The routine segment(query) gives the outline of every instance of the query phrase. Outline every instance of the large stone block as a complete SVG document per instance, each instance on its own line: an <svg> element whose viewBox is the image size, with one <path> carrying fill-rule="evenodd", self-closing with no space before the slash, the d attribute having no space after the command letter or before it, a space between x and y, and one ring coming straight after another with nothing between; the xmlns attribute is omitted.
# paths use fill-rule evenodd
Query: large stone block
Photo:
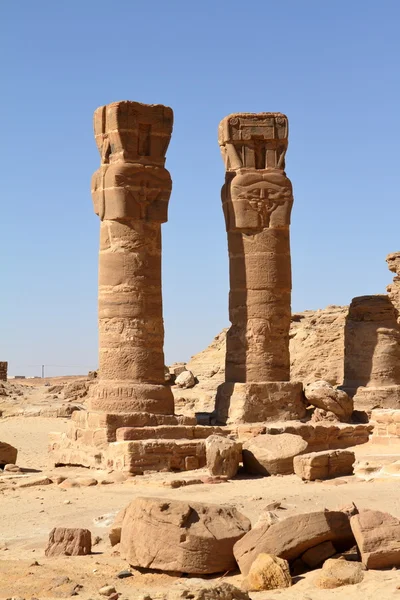
<svg viewBox="0 0 400 600"><path fill-rule="evenodd" d="M294 466L293 461L295 457L303 452L307 449L307 443L299 436L285 433L276 435L260 435L249 439L243 446L243 464L246 471L251 474L274 475L285 475L294 473Z"/></svg>
<svg viewBox="0 0 400 600"><path fill-rule="evenodd" d="M207 438L205 445L206 447L206 453L207 467L211 475L219 476L222 475L231 478L236 475L242 458L242 445L236 441L227 438L220 435L212 435Z"/></svg>
<svg viewBox="0 0 400 600"><path fill-rule="evenodd" d="M335 477L339 477L353 474L353 465L355 461L355 457L354 452L343 450L330 450L326 451L303 454L294 458L294 473L305 480L327 479Z"/></svg>
<svg viewBox="0 0 400 600"><path fill-rule="evenodd" d="M10 444L4 442L0 442L0 467L9 464L16 464L17 460L18 450Z"/></svg>
<svg viewBox="0 0 400 600"><path fill-rule="evenodd" d="M234 554L242 574L247 575L254 560L261 553L271 554L287 560L292 561L299 557L309 549L326 541L331 541L337 550L351 547L355 544L348 517L343 511L322 511L292 516L272 524L267 522L262 526L253 529L234 545Z"/></svg>
<svg viewBox="0 0 400 600"><path fill-rule="evenodd" d="M56 527L50 532L48 544L45 550L45 555L49 557L62 555L69 556L87 555L91 553L91 532L86 529Z"/></svg>
<svg viewBox="0 0 400 600"><path fill-rule="evenodd" d="M233 507L155 498L136 498L128 507L123 521L121 533L121 553L132 566L197 574L224 572L235 568L236 563L233 554L233 545L251 528L250 521Z"/></svg>
<svg viewBox="0 0 400 600"><path fill-rule="evenodd" d="M302 384L294 382L234 383L227 382L219 386L216 401L216 409L218 422L230 424L293 420L303 418L306 413L306 408L303 395Z"/></svg>
<svg viewBox="0 0 400 600"><path fill-rule="evenodd" d="M358 514L351 517L350 522L352 530L361 554L362 563L369 569L382 569L400 566L400 521L388 513L372 510L362 510Z"/></svg>

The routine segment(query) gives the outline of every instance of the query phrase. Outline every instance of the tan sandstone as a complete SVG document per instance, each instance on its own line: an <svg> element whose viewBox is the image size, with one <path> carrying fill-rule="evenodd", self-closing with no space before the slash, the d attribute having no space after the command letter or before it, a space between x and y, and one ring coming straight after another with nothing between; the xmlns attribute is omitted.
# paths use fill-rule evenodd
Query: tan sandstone
<svg viewBox="0 0 400 600"><path fill-rule="evenodd" d="M319 588L324 589L331 589L347 585L353 585L361 582L364 577L364 571L363 566L359 563L354 561L350 562L342 558L338 559L327 559L321 570L314 579L314 585Z"/></svg>
<svg viewBox="0 0 400 600"><path fill-rule="evenodd" d="M290 587L292 583L292 579L290 574L289 563L285 560L269 554L260 553L252 564L249 572L242 584L243 589L247 591L260 591L277 589Z"/></svg>
<svg viewBox="0 0 400 600"><path fill-rule="evenodd" d="M309 453L294 457L294 473L305 480L327 479L335 477L339 477L353 474L353 465L355 461L355 457L354 452L346 450L331 450L319 452Z"/></svg>
<svg viewBox="0 0 400 600"><path fill-rule="evenodd" d="M309 549L327 541L331 541L336 549L348 548L354 545L354 538L350 526L348 516L340 511L324 511L295 515L270 525L266 523L264 527L258 527L252 530L234 545L234 553L236 560L243 575L247 575L255 558L261 553L273 554L290 562L300 557Z"/></svg>
<svg viewBox="0 0 400 600"><path fill-rule="evenodd" d="M304 389L305 397L310 404L316 407L335 414L341 422L347 422L350 420L353 409L353 402L346 392L335 388L327 382L322 380L320 380L308 384Z"/></svg>
<svg viewBox="0 0 400 600"><path fill-rule="evenodd" d="M10 444L0 441L0 467L9 464L16 464L18 452L18 450Z"/></svg>
<svg viewBox="0 0 400 600"><path fill-rule="evenodd" d="M350 522L352 530L361 554L362 563L369 569L380 569L400 566L400 521L390 514L374 510L362 510L356 515L350 518Z"/></svg>
<svg viewBox="0 0 400 600"><path fill-rule="evenodd" d="M231 478L236 475L242 458L242 445L236 441L220 435L212 435L207 438L205 443L206 449L206 453L207 467L211 475L216 476L222 475Z"/></svg>
<svg viewBox="0 0 400 600"><path fill-rule="evenodd" d="M45 555L49 557L61 555L70 556L86 555L91 553L91 532L86 529L56 527L50 532L48 544L45 550Z"/></svg>
<svg viewBox="0 0 400 600"><path fill-rule="evenodd" d="M293 458L307 449L307 443L299 436L285 433L283 434L272 435L264 434L251 438L243 444L243 464L246 471L251 474L272 475L285 475L294 473L294 465Z"/></svg>
<svg viewBox="0 0 400 600"><path fill-rule="evenodd" d="M233 554L233 546L251 527L249 520L233 507L184 501L153 498L137 498L127 507L121 530L121 553L132 566L197 574L224 572L234 568L236 564Z"/></svg>

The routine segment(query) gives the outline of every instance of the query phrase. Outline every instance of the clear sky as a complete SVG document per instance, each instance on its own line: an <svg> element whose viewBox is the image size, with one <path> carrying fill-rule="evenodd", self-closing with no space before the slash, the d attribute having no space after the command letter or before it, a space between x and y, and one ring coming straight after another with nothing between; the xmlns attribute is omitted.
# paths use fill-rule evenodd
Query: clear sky
<svg viewBox="0 0 400 600"><path fill-rule="evenodd" d="M166 162L174 180L167 225L163 225L163 280L166 363L186 359L206 346L228 322L228 265L225 229L220 200L224 169L217 142L217 123L231 112L281 111L288 115L291 128L286 172L293 182L295 197L292 219L293 310L316 309L331 304L348 304L354 296L384 292L392 277L385 265L385 254L399 249L400 128L399 31L400 7L398 0L255 0L251 2L216 0L78 0L1 0L0 9L2 180L0 258L0 360L9 360L9 374L40 375L40 364L45 364L47 375L83 373L97 366L97 258L99 222L92 209L89 179L100 163L93 136L91 115L96 107L119 99L171 105L176 122Z"/></svg>

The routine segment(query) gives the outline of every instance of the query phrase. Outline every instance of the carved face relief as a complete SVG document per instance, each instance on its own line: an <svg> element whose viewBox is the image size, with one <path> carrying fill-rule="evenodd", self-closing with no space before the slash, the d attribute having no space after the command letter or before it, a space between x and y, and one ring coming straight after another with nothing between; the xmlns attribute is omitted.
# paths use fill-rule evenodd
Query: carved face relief
<svg viewBox="0 0 400 600"><path fill-rule="evenodd" d="M259 231L271 227L284 227L290 224L290 214L293 201L291 182L282 171L256 171L237 174L232 180L226 194L228 222L228 230L254 229Z"/></svg>

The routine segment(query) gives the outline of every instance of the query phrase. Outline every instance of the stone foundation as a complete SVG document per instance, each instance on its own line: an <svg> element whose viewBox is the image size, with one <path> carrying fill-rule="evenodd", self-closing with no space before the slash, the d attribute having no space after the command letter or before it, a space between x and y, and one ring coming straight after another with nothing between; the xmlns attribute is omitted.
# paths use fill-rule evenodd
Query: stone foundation
<svg viewBox="0 0 400 600"><path fill-rule="evenodd" d="M291 420L304 418L306 411L306 406L304 400L302 384L298 382L274 382L252 383L231 383L227 382L219 386L216 401L216 410L218 422L226 424L252 423Z"/></svg>
<svg viewBox="0 0 400 600"><path fill-rule="evenodd" d="M371 441L375 443L384 444L388 445L400 442L400 410L392 409L376 409L371 411L371 419L374 423L374 429Z"/></svg>
<svg viewBox="0 0 400 600"><path fill-rule="evenodd" d="M0 381L7 381L8 362L0 362Z"/></svg>
<svg viewBox="0 0 400 600"><path fill-rule="evenodd" d="M388 385L390 386L370 387L359 387L356 389L347 388L344 386L340 389L344 389L353 399L355 409L369 411L375 408L384 409L400 409L400 385Z"/></svg>
<svg viewBox="0 0 400 600"><path fill-rule="evenodd" d="M142 474L147 471L184 471L204 467L206 463L204 440L210 435L217 433L227 435L233 431L228 428L196 426L196 418L170 415L159 415L148 413L113 413L77 411L73 413L66 434L54 433L50 434L49 450L51 454L51 459L55 466L68 465L78 465L95 468L110 468L136 474Z"/></svg>

